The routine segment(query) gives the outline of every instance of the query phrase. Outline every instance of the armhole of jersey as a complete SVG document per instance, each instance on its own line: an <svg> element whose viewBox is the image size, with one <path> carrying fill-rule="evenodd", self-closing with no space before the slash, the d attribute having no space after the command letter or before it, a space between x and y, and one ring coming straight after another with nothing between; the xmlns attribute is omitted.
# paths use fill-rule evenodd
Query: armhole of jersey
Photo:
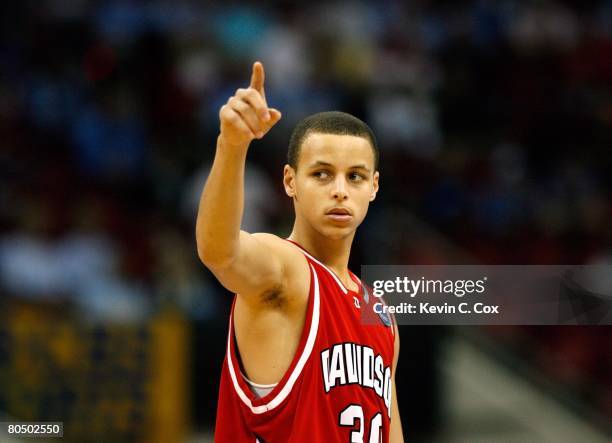
<svg viewBox="0 0 612 443"><path fill-rule="evenodd" d="M267 385L255 383L250 380L242 373L240 374L244 380L249 386L250 390L259 398L265 397L267 395L276 387L277 383L271 384L265 384Z"/></svg>
<svg viewBox="0 0 612 443"><path fill-rule="evenodd" d="M317 337L320 314L320 299L319 280L315 267L306 256L310 272L310 286L305 323L297 350L289 367L281 379L270 393L260 398L254 394L240 374L237 346L235 342L233 324L233 316L235 300L230 313L229 328L227 344L227 360L229 373L234 390L244 405L254 414L263 414L279 406L288 396L299 377L311 354Z"/></svg>

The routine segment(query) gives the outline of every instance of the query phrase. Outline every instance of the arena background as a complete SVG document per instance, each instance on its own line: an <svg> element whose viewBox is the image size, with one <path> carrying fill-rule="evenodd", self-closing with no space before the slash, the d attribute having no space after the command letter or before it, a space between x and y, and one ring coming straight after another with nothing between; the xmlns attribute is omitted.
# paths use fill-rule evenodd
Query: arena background
<svg viewBox="0 0 612 443"><path fill-rule="evenodd" d="M265 63L268 103L284 112L282 122L249 150L244 229L289 234L293 210L280 185L290 128L305 115L322 110L344 110L365 119L375 129L381 148L381 190L356 238L350 266L358 271L360 264L578 264L612 261L612 4L611 0L299 2L128 1L46 0L1 3L0 12L0 420L63 420L65 442L210 442L231 297L198 262L193 234L197 200L214 154L219 108L236 89L248 83L252 61ZM612 435L612 327L401 327L402 349L396 381L405 436L408 442L606 442Z"/></svg>

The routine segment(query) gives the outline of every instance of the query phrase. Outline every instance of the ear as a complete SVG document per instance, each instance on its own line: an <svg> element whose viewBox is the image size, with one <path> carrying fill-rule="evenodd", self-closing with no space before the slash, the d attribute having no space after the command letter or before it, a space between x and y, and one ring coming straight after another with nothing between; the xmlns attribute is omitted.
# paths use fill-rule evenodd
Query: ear
<svg viewBox="0 0 612 443"><path fill-rule="evenodd" d="M284 173L283 182L286 194L292 198L296 198L295 180L296 172L290 165L286 164L284 167Z"/></svg>
<svg viewBox="0 0 612 443"><path fill-rule="evenodd" d="M376 170L373 176L373 180L372 193L371 193L369 201L373 201L375 198L379 188L379 172L377 171Z"/></svg>

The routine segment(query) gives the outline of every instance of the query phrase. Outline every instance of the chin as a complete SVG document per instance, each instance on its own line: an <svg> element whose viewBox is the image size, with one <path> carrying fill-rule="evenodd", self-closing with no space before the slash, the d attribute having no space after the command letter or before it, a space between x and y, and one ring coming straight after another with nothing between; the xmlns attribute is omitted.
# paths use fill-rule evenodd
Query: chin
<svg viewBox="0 0 612 443"><path fill-rule="evenodd" d="M322 228L319 232L324 236L332 240L340 240L345 238L351 235L355 232L355 227L351 226L329 226L329 225Z"/></svg>

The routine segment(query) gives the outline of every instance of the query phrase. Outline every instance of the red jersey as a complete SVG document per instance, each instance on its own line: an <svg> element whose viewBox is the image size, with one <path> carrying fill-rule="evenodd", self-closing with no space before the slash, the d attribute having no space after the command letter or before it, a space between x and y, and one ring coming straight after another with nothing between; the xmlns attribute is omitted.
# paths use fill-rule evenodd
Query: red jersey
<svg viewBox="0 0 612 443"><path fill-rule="evenodd" d="M304 251L310 270L310 286L305 323L296 353L288 369L278 384L267 394L260 398L252 392L242 373L232 322L233 308L230 317L227 353L222 368L215 434L215 443L293 443L344 442L387 443L389 438L392 386L392 364L394 356L394 329L388 317L381 317L379 324L367 325L362 324L360 311L368 301L368 291L354 274L350 273L351 277L359 286L359 292L348 290L334 273L322 263Z"/></svg>

